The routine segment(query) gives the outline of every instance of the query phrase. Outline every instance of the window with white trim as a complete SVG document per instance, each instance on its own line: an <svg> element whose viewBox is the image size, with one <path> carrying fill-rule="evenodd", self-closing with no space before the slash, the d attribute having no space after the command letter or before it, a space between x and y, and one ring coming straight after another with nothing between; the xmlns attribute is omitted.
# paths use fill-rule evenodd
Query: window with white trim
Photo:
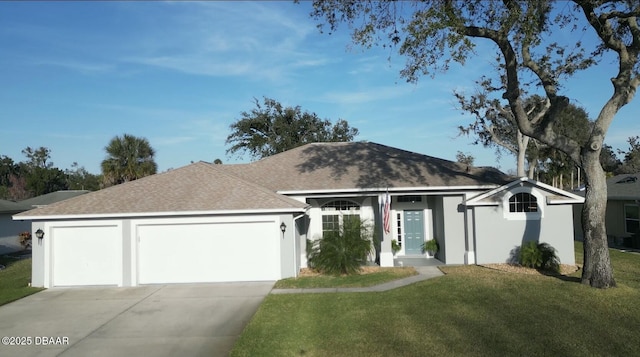
<svg viewBox="0 0 640 357"><path fill-rule="evenodd" d="M340 227L344 225L345 221L352 219L360 220L360 205L352 201L344 200L336 200L327 203L321 207L322 213L322 231L324 236L326 232L339 230Z"/></svg>
<svg viewBox="0 0 640 357"><path fill-rule="evenodd" d="M640 209L638 205L624 205L625 221L625 229L626 233L631 234L635 233L640 232Z"/></svg>
<svg viewBox="0 0 640 357"><path fill-rule="evenodd" d="M397 214L397 234L396 239L398 243L398 244L401 248L403 242L402 237L402 215L399 211Z"/></svg>
<svg viewBox="0 0 640 357"><path fill-rule="evenodd" d="M531 187L517 187L503 197L503 217L510 220L535 220L542 219L544 213L544 209L543 205L544 201L544 197L538 193Z"/></svg>
<svg viewBox="0 0 640 357"><path fill-rule="evenodd" d="M509 198L509 212L513 213L520 212L538 212L538 206L536 197L529 193L525 192L521 192L515 194Z"/></svg>

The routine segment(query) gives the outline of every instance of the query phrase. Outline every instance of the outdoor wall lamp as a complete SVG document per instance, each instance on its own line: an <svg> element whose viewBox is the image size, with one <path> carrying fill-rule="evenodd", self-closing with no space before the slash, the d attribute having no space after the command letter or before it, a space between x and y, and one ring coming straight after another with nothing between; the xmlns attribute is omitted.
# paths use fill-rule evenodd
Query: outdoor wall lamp
<svg viewBox="0 0 640 357"><path fill-rule="evenodd" d="M283 234L283 236L285 232L287 227L285 223L283 221L280 226L280 229Z"/></svg>
<svg viewBox="0 0 640 357"><path fill-rule="evenodd" d="M44 236L44 232L43 230L39 228L35 233L36 237L40 240L42 240Z"/></svg>

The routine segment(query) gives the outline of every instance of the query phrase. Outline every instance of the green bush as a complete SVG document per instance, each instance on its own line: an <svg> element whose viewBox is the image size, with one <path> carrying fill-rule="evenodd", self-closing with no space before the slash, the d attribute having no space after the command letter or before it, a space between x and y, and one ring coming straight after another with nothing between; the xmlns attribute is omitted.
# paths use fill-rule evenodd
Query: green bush
<svg viewBox="0 0 640 357"><path fill-rule="evenodd" d="M401 250L401 247L397 240L396 241L395 239L391 241L391 245L392 251L394 255L399 251Z"/></svg>
<svg viewBox="0 0 640 357"><path fill-rule="evenodd" d="M547 243L538 243L535 241L528 241L523 244L519 250L518 259L519 264L526 267L557 273L559 272L560 265L560 261L557 256L555 248Z"/></svg>
<svg viewBox="0 0 640 357"><path fill-rule="evenodd" d="M371 228L363 223L360 219L344 217L344 222L338 230L325 232L322 238L314 242L309 255L309 266L325 274L335 275L348 274L354 274L360 272L360 267L366 263L367 255L372 252L371 232Z"/></svg>
<svg viewBox="0 0 640 357"><path fill-rule="evenodd" d="M439 246L437 241L435 238L430 240L425 241L422 245L422 252L431 252L435 254L439 251Z"/></svg>

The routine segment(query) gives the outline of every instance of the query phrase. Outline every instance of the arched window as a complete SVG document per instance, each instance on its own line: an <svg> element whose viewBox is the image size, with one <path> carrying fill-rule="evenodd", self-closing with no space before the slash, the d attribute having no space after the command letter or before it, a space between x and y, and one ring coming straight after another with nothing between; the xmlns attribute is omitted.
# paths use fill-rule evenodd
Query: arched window
<svg viewBox="0 0 640 357"><path fill-rule="evenodd" d="M521 192L515 194L509 198L509 212L515 213L518 212L538 212L538 205L536 197L529 193L525 192Z"/></svg>
<svg viewBox="0 0 640 357"><path fill-rule="evenodd" d="M321 207L322 211L360 211L360 205L354 202L345 200L336 200L327 203Z"/></svg>
<svg viewBox="0 0 640 357"><path fill-rule="evenodd" d="M354 202L345 200L335 200L325 204L321 207L322 213L322 227L323 235L329 231L335 231L339 230L341 225L343 225L346 220L353 219L360 220L360 205Z"/></svg>

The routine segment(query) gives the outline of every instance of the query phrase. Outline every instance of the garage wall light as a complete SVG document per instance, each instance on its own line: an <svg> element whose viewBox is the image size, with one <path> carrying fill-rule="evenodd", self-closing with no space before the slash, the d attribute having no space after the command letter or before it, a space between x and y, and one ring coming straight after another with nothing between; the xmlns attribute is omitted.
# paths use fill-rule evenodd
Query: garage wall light
<svg viewBox="0 0 640 357"><path fill-rule="evenodd" d="M35 233L36 237L40 240L42 240L44 236L44 231L42 229L38 229Z"/></svg>
<svg viewBox="0 0 640 357"><path fill-rule="evenodd" d="M283 236L285 232L287 227L285 223L283 221L280 226L280 229L283 234Z"/></svg>

